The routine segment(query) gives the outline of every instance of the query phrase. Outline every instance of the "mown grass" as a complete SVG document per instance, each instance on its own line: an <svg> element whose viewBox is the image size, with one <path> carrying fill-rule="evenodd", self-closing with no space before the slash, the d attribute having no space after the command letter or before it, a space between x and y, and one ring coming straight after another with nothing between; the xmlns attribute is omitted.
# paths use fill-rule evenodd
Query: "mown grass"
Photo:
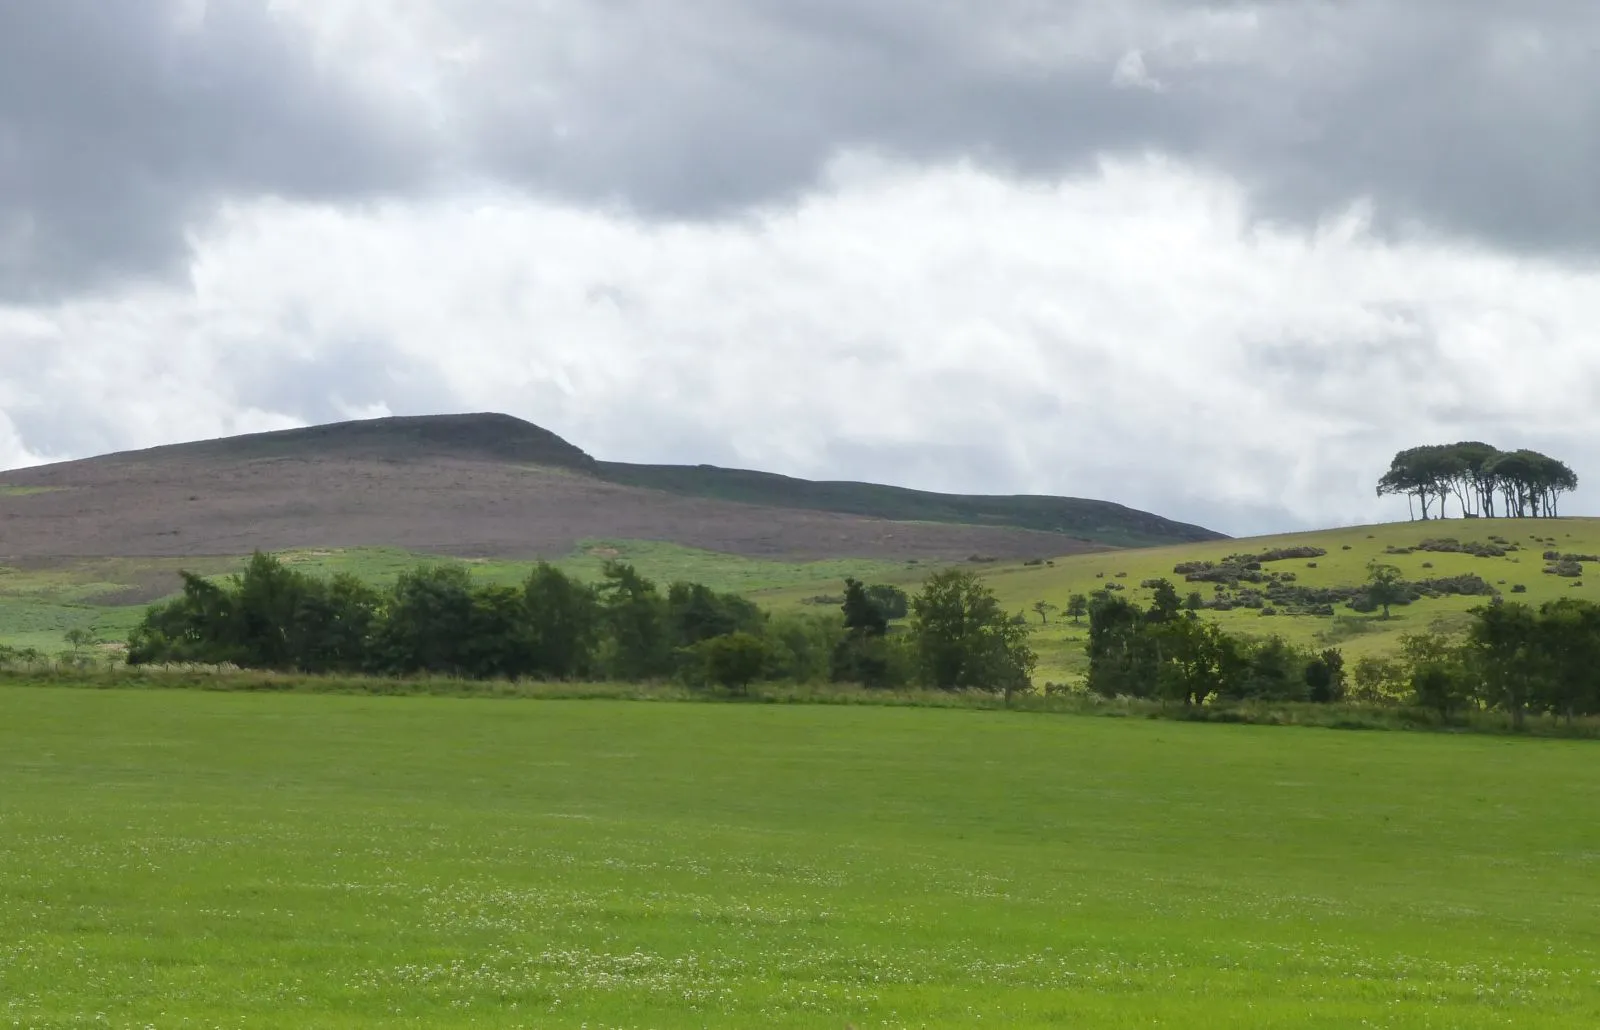
<svg viewBox="0 0 1600 1030"><path fill-rule="evenodd" d="M793 1026L1590 1027L1600 1018L1600 828L1586 816L1600 796L1593 744L1420 734L1356 734L862 706L670 705L0 688L0 1025L703 1027Z"/></svg>

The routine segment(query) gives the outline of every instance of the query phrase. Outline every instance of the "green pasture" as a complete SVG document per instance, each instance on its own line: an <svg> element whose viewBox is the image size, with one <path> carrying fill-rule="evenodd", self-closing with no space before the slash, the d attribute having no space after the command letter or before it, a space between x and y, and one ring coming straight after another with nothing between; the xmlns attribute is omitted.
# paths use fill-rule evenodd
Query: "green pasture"
<svg viewBox="0 0 1600 1030"><path fill-rule="evenodd" d="M1600 1023L1600 827L1589 816L1600 797L1595 744L1432 734L1361 733L921 709L310 696L0 687L0 1026L941 1027L1591 1027Z"/></svg>

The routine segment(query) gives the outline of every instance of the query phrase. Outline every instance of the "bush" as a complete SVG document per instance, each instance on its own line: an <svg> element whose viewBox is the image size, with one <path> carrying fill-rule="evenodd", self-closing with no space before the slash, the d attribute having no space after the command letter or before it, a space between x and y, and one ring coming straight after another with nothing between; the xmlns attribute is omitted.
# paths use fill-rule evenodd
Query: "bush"
<svg viewBox="0 0 1600 1030"><path fill-rule="evenodd" d="M768 648L764 641L749 633L738 631L733 633L715 637L699 642L692 649L703 666L704 674L710 681L741 694L747 693L749 684L760 676L768 660Z"/></svg>
<svg viewBox="0 0 1600 1030"><path fill-rule="evenodd" d="M1523 594L1527 592L1527 587L1523 584L1516 584L1511 586L1511 592L1514 594Z"/></svg>

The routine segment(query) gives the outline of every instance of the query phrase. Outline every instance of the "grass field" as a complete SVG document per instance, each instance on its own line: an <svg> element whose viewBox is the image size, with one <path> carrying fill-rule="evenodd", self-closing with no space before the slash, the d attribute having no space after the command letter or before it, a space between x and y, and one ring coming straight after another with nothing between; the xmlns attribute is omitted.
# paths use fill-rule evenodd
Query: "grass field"
<svg viewBox="0 0 1600 1030"><path fill-rule="evenodd" d="M331 697L0 687L0 1026L945 1027L1593 1027L1600 1017L1600 780L1593 743L1218 726L917 709Z"/></svg>

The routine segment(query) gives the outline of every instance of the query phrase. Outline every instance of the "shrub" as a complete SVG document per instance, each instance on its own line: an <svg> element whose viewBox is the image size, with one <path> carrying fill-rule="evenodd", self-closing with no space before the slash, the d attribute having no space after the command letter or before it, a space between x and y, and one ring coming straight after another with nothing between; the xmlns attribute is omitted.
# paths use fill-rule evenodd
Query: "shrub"
<svg viewBox="0 0 1600 1030"><path fill-rule="evenodd" d="M1523 594L1527 592L1527 587L1523 584L1516 584L1511 586L1511 592L1514 594Z"/></svg>

